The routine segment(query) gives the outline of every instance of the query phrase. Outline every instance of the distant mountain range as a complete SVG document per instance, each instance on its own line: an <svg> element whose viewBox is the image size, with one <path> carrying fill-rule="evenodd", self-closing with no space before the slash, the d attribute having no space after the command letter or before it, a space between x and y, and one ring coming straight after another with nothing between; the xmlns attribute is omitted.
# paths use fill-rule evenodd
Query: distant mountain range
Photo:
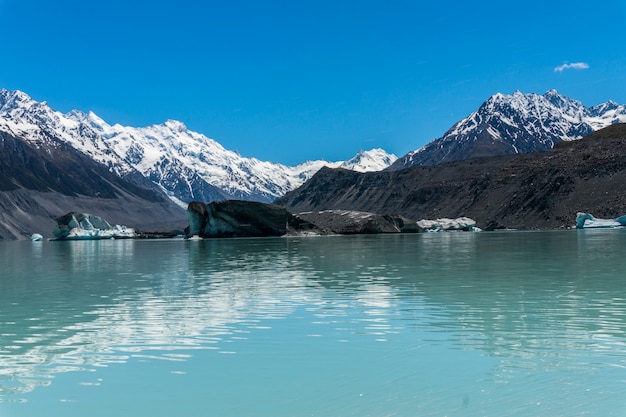
<svg viewBox="0 0 626 417"><path fill-rule="evenodd" d="M626 107L611 101L595 106L587 107L580 102L564 96L553 89L542 95L517 92L510 95L495 94L482 104L479 109L458 122L441 137L414 151L410 152L397 160L387 169L395 170L416 166L430 166L453 161L489 156L525 153L534 151L551 149L554 145L563 141L579 139L592 132L615 123L626 122Z"/></svg>
<svg viewBox="0 0 626 417"><path fill-rule="evenodd" d="M139 128L108 124L92 112L86 113L75 110L66 114L53 110L44 102L36 102L23 92L0 90L0 130L31 143L45 142L51 138L57 139L105 166L118 176L145 185L142 177L157 185L175 202L185 208L191 200L207 202L228 199L240 199L269 202L302 184L323 166L342 167L362 172L383 169L395 161L396 157L380 149L360 152L348 161L332 162L320 160L306 162L293 167L242 156L237 152L226 149L217 142L199 133L191 131L182 122L169 120L162 124Z"/></svg>

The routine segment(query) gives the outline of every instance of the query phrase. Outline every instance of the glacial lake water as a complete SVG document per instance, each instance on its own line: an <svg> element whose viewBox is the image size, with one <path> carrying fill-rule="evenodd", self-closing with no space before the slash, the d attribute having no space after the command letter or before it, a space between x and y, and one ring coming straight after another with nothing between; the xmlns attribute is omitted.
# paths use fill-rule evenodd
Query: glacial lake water
<svg viewBox="0 0 626 417"><path fill-rule="evenodd" d="M626 415L626 230L570 230L534 232L436 233L431 234L185 241L181 240L50 242L0 242L0 417L195 416L245 417L442 416L565 416L622 417Z"/></svg>

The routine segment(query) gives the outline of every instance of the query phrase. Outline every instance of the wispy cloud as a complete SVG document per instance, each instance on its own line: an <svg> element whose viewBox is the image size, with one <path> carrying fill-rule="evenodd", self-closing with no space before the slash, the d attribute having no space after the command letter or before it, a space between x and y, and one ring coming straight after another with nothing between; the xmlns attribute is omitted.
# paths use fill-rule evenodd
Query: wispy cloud
<svg viewBox="0 0 626 417"><path fill-rule="evenodd" d="M580 70L588 69L590 65L584 62L577 62L575 63L566 63L554 68L554 72L562 72L565 70L571 69Z"/></svg>

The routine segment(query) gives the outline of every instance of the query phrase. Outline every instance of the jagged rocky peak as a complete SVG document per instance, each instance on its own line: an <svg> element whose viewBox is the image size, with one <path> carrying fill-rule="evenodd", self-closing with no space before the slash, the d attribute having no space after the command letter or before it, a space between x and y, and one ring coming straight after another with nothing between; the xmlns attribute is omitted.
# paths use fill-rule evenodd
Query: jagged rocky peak
<svg viewBox="0 0 626 417"><path fill-rule="evenodd" d="M489 156L523 153L549 149L559 142L578 139L613 123L626 122L626 107L610 101L594 107L586 107L582 102L568 98L555 90L550 90L543 94L515 92L509 95L496 93L483 103L477 110L458 122L440 138L398 159L389 169L394 170L414 166L433 165L458 160Z"/></svg>
<svg viewBox="0 0 626 417"><path fill-rule="evenodd" d="M558 108L563 109L573 109L574 111L578 111L584 108L584 106L582 102L575 100L569 98L560 94L557 90L553 89L547 91L543 96L547 101Z"/></svg>
<svg viewBox="0 0 626 417"><path fill-rule="evenodd" d="M108 125L106 122L92 111L89 111L86 113L80 110L72 110L65 114L65 117L76 122L85 124L97 131L102 132Z"/></svg>
<svg viewBox="0 0 626 417"><path fill-rule="evenodd" d="M173 131L180 132L184 132L189 131L187 127L183 122L175 120L169 119L168 118L162 125L167 128Z"/></svg>
<svg viewBox="0 0 626 417"><path fill-rule="evenodd" d="M12 91L4 90L0 90L0 118L10 119L14 122L18 122L22 120L27 123L33 124L36 123L46 123L48 119L53 119L54 117L50 108L48 107L46 102L38 102L34 100L26 94L18 90Z"/></svg>
<svg viewBox="0 0 626 417"><path fill-rule="evenodd" d="M32 99L26 94L18 90L14 90L12 91L4 89L0 89L0 110L5 111L8 109L19 107L21 103L32 102Z"/></svg>
<svg viewBox="0 0 626 417"><path fill-rule="evenodd" d="M616 110L618 110L620 106L619 104L612 100L609 100L608 102L600 104L601 105L594 106L590 108L590 113L593 115L600 115L609 111Z"/></svg>
<svg viewBox="0 0 626 417"><path fill-rule="evenodd" d="M11 91L7 90L0 90L0 110L3 114L3 116L9 115L13 113L18 114L21 116L26 116L34 114L52 114L53 110L48 105L46 101L39 102L34 100L30 96L23 92L18 90Z"/></svg>
<svg viewBox="0 0 626 417"><path fill-rule="evenodd" d="M546 121L563 116L567 117L572 120L582 120L585 108L582 102L574 100L562 95L555 90L550 90L543 95L532 93L527 94L517 91L509 95L498 93L489 98L474 114L482 115L484 119L502 118L506 122L514 122L518 120L524 123L528 119L535 119L541 121Z"/></svg>

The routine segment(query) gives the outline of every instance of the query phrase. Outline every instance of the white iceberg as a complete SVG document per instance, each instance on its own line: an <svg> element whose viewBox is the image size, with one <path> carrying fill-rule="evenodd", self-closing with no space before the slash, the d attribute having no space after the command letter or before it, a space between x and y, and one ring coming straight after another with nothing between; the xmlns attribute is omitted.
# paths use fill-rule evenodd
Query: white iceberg
<svg viewBox="0 0 626 417"><path fill-rule="evenodd" d="M578 212L576 218L576 228L580 229L587 228L609 228L622 227L626 226L626 215L613 219L599 219L590 214L586 213Z"/></svg>
<svg viewBox="0 0 626 417"><path fill-rule="evenodd" d="M423 219L417 222L418 227L429 232L448 231L480 231L481 229L476 227L476 223L473 219L466 217L461 217L456 219L442 218L435 220L429 220Z"/></svg>
<svg viewBox="0 0 626 417"><path fill-rule="evenodd" d="M53 234L56 239L63 240L90 240L120 238L134 238L136 235L134 229L119 225L111 226L106 220L94 215L82 213L71 212L63 216L57 218L57 225L54 230Z"/></svg>
<svg viewBox="0 0 626 417"><path fill-rule="evenodd" d="M34 242L43 241L43 236L41 234L37 233L33 233L30 237L30 240Z"/></svg>

